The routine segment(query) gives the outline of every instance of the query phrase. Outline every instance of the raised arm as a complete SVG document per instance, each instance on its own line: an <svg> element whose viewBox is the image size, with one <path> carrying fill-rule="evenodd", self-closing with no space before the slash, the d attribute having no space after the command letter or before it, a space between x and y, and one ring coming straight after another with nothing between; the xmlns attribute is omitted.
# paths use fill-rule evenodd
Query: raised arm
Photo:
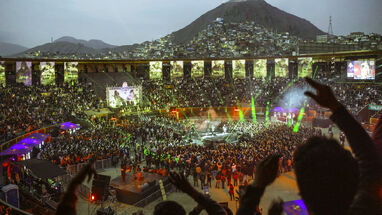
<svg viewBox="0 0 382 215"><path fill-rule="evenodd" d="M236 214L241 215L254 214L259 205L260 200L264 192L265 188L269 185L276 179L279 165L279 161L280 155L271 155L263 160L259 163L256 169L255 182L249 185L248 185L243 196L240 197L240 205L238 210Z"/></svg>
<svg viewBox="0 0 382 215"><path fill-rule="evenodd" d="M96 175L96 172L93 167L95 160L94 160L81 169L81 171L73 178L68 187L62 199L57 208L56 215L67 214L76 214L76 204L78 199L77 195L77 191L79 184L80 186L85 179L87 175L88 177L88 182L90 181L93 175Z"/></svg>
<svg viewBox="0 0 382 215"><path fill-rule="evenodd" d="M213 215L225 215L226 213L223 207L222 207L215 201L199 192L191 186L186 177L182 174L180 175L174 172L173 171L170 175L169 179L172 184L173 184L179 189L186 193L194 199L199 205L201 207L206 210L208 214Z"/></svg>
<svg viewBox="0 0 382 215"><path fill-rule="evenodd" d="M349 211L349 214L377 214L378 208L378 204L380 205L380 200L378 196L379 189L381 189L381 174L382 172L380 159L377 154L375 146L370 137L359 123L351 116L343 105L337 101L330 87L316 82L307 78L306 81L316 90L317 94L313 94L312 92L307 92L304 94L315 100L318 104L331 110L333 114L330 118L345 134L347 138L352 150L356 157L358 163L360 174L360 180L358 189L355 197Z"/></svg>

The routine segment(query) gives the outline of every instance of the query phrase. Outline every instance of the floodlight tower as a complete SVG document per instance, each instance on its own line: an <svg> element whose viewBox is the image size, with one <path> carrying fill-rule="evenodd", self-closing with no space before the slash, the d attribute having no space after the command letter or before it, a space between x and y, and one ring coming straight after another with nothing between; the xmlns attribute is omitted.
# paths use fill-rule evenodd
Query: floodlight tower
<svg viewBox="0 0 382 215"><path fill-rule="evenodd" d="M332 24L332 16L329 17L329 21L328 34L327 32L328 36L328 40L331 44L332 42L332 51L334 54L334 36Z"/></svg>
<svg viewBox="0 0 382 215"><path fill-rule="evenodd" d="M327 35L328 33L328 38L333 38L331 37L335 34L333 34L332 21L332 16L329 17L329 24L328 31Z"/></svg>

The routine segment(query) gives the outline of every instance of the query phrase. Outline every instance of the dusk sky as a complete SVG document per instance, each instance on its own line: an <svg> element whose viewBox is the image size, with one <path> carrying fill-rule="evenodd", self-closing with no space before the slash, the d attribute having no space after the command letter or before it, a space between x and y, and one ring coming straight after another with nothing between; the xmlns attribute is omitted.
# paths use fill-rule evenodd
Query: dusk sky
<svg viewBox="0 0 382 215"><path fill-rule="evenodd" d="M206 12L227 1L219 0L140 0L136 1L124 0L0 0L0 41L19 44L29 48L49 42L51 38L56 39L63 36L71 36L81 39L99 39L114 45L125 45L142 42L159 38L184 27ZM309 0L265 0L270 4L280 9L305 19L309 21L325 32L327 32L329 16L333 16L333 30L336 35L345 34L356 31L382 33L382 0L323 0L319 1Z"/></svg>

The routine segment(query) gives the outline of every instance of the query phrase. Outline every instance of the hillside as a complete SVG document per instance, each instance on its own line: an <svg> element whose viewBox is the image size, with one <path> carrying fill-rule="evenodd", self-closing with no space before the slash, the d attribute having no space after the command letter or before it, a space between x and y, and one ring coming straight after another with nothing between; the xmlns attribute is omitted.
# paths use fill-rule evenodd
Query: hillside
<svg viewBox="0 0 382 215"><path fill-rule="evenodd" d="M238 0L225 3L206 13L184 28L173 33L175 43L186 43L196 36L199 32L208 27L208 25L218 18L223 18L225 23L235 22L236 23L243 23L249 21L253 21L257 24L274 31L281 32L288 32L292 35L300 37L304 39L315 39L316 35L325 34L322 31L308 21L283 11L267 3L263 0L258 0L236 1Z"/></svg>

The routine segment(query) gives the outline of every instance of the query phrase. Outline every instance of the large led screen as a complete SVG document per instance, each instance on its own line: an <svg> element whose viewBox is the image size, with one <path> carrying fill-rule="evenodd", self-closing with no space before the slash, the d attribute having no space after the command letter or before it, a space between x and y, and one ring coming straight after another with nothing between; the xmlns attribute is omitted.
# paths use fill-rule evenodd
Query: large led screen
<svg viewBox="0 0 382 215"><path fill-rule="evenodd" d="M288 68L289 63L288 62L288 58L279 58L275 59L275 76L278 77L287 77L289 69Z"/></svg>
<svg viewBox="0 0 382 215"><path fill-rule="evenodd" d="M211 77L217 78L221 77L225 77L224 64L224 60L219 60L217 61L212 61L212 66Z"/></svg>
<svg viewBox="0 0 382 215"><path fill-rule="evenodd" d="M192 64L191 69L191 77L194 78L200 78L204 76L204 61L192 61L191 64Z"/></svg>
<svg viewBox="0 0 382 215"><path fill-rule="evenodd" d="M40 68L41 74L40 81L42 85L54 85L55 83L55 62L40 62Z"/></svg>
<svg viewBox="0 0 382 215"><path fill-rule="evenodd" d="M162 62L160 61L154 61L150 62L150 72L149 70L150 79L162 79Z"/></svg>
<svg viewBox="0 0 382 215"><path fill-rule="evenodd" d="M28 86L32 84L32 62L16 62L16 82L19 83L23 83L24 85L28 85Z"/></svg>
<svg viewBox="0 0 382 215"><path fill-rule="evenodd" d="M109 107L114 108L118 108L126 106L135 105L136 105L141 101L142 93L142 87L140 86L129 86L125 87L108 87L106 90L107 103Z"/></svg>
<svg viewBox="0 0 382 215"><path fill-rule="evenodd" d="M77 82L78 80L78 62L65 62L64 65L64 82L68 82L69 83L73 81L73 82Z"/></svg>
<svg viewBox="0 0 382 215"><path fill-rule="evenodd" d="M349 61L347 67L347 76L349 79L362 80L375 80L375 61L373 60L359 60L357 61Z"/></svg>
<svg viewBox="0 0 382 215"><path fill-rule="evenodd" d="M171 67L170 72L171 79L176 78L182 78L183 76L183 61L171 61L170 63Z"/></svg>
<svg viewBox="0 0 382 215"><path fill-rule="evenodd" d="M253 65L253 77L256 78L263 78L267 77L267 60L265 59L255 59Z"/></svg>
<svg viewBox="0 0 382 215"><path fill-rule="evenodd" d="M245 77L245 60L233 60L232 62L232 66L233 78L239 78L244 79Z"/></svg>
<svg viewBox="0 0 382 215"><path fill-rule="evenodd" d="M313 72L312 65L312 58L298 58L298 77L301 78L308 77L312 77Z"/></svg>
<svg viewBox="0 0 382 215"><path fill-rule="evenodd" d="M0 61L0 86L4 86L6 83L5 68L5 66L4 61Z"/></svg>

